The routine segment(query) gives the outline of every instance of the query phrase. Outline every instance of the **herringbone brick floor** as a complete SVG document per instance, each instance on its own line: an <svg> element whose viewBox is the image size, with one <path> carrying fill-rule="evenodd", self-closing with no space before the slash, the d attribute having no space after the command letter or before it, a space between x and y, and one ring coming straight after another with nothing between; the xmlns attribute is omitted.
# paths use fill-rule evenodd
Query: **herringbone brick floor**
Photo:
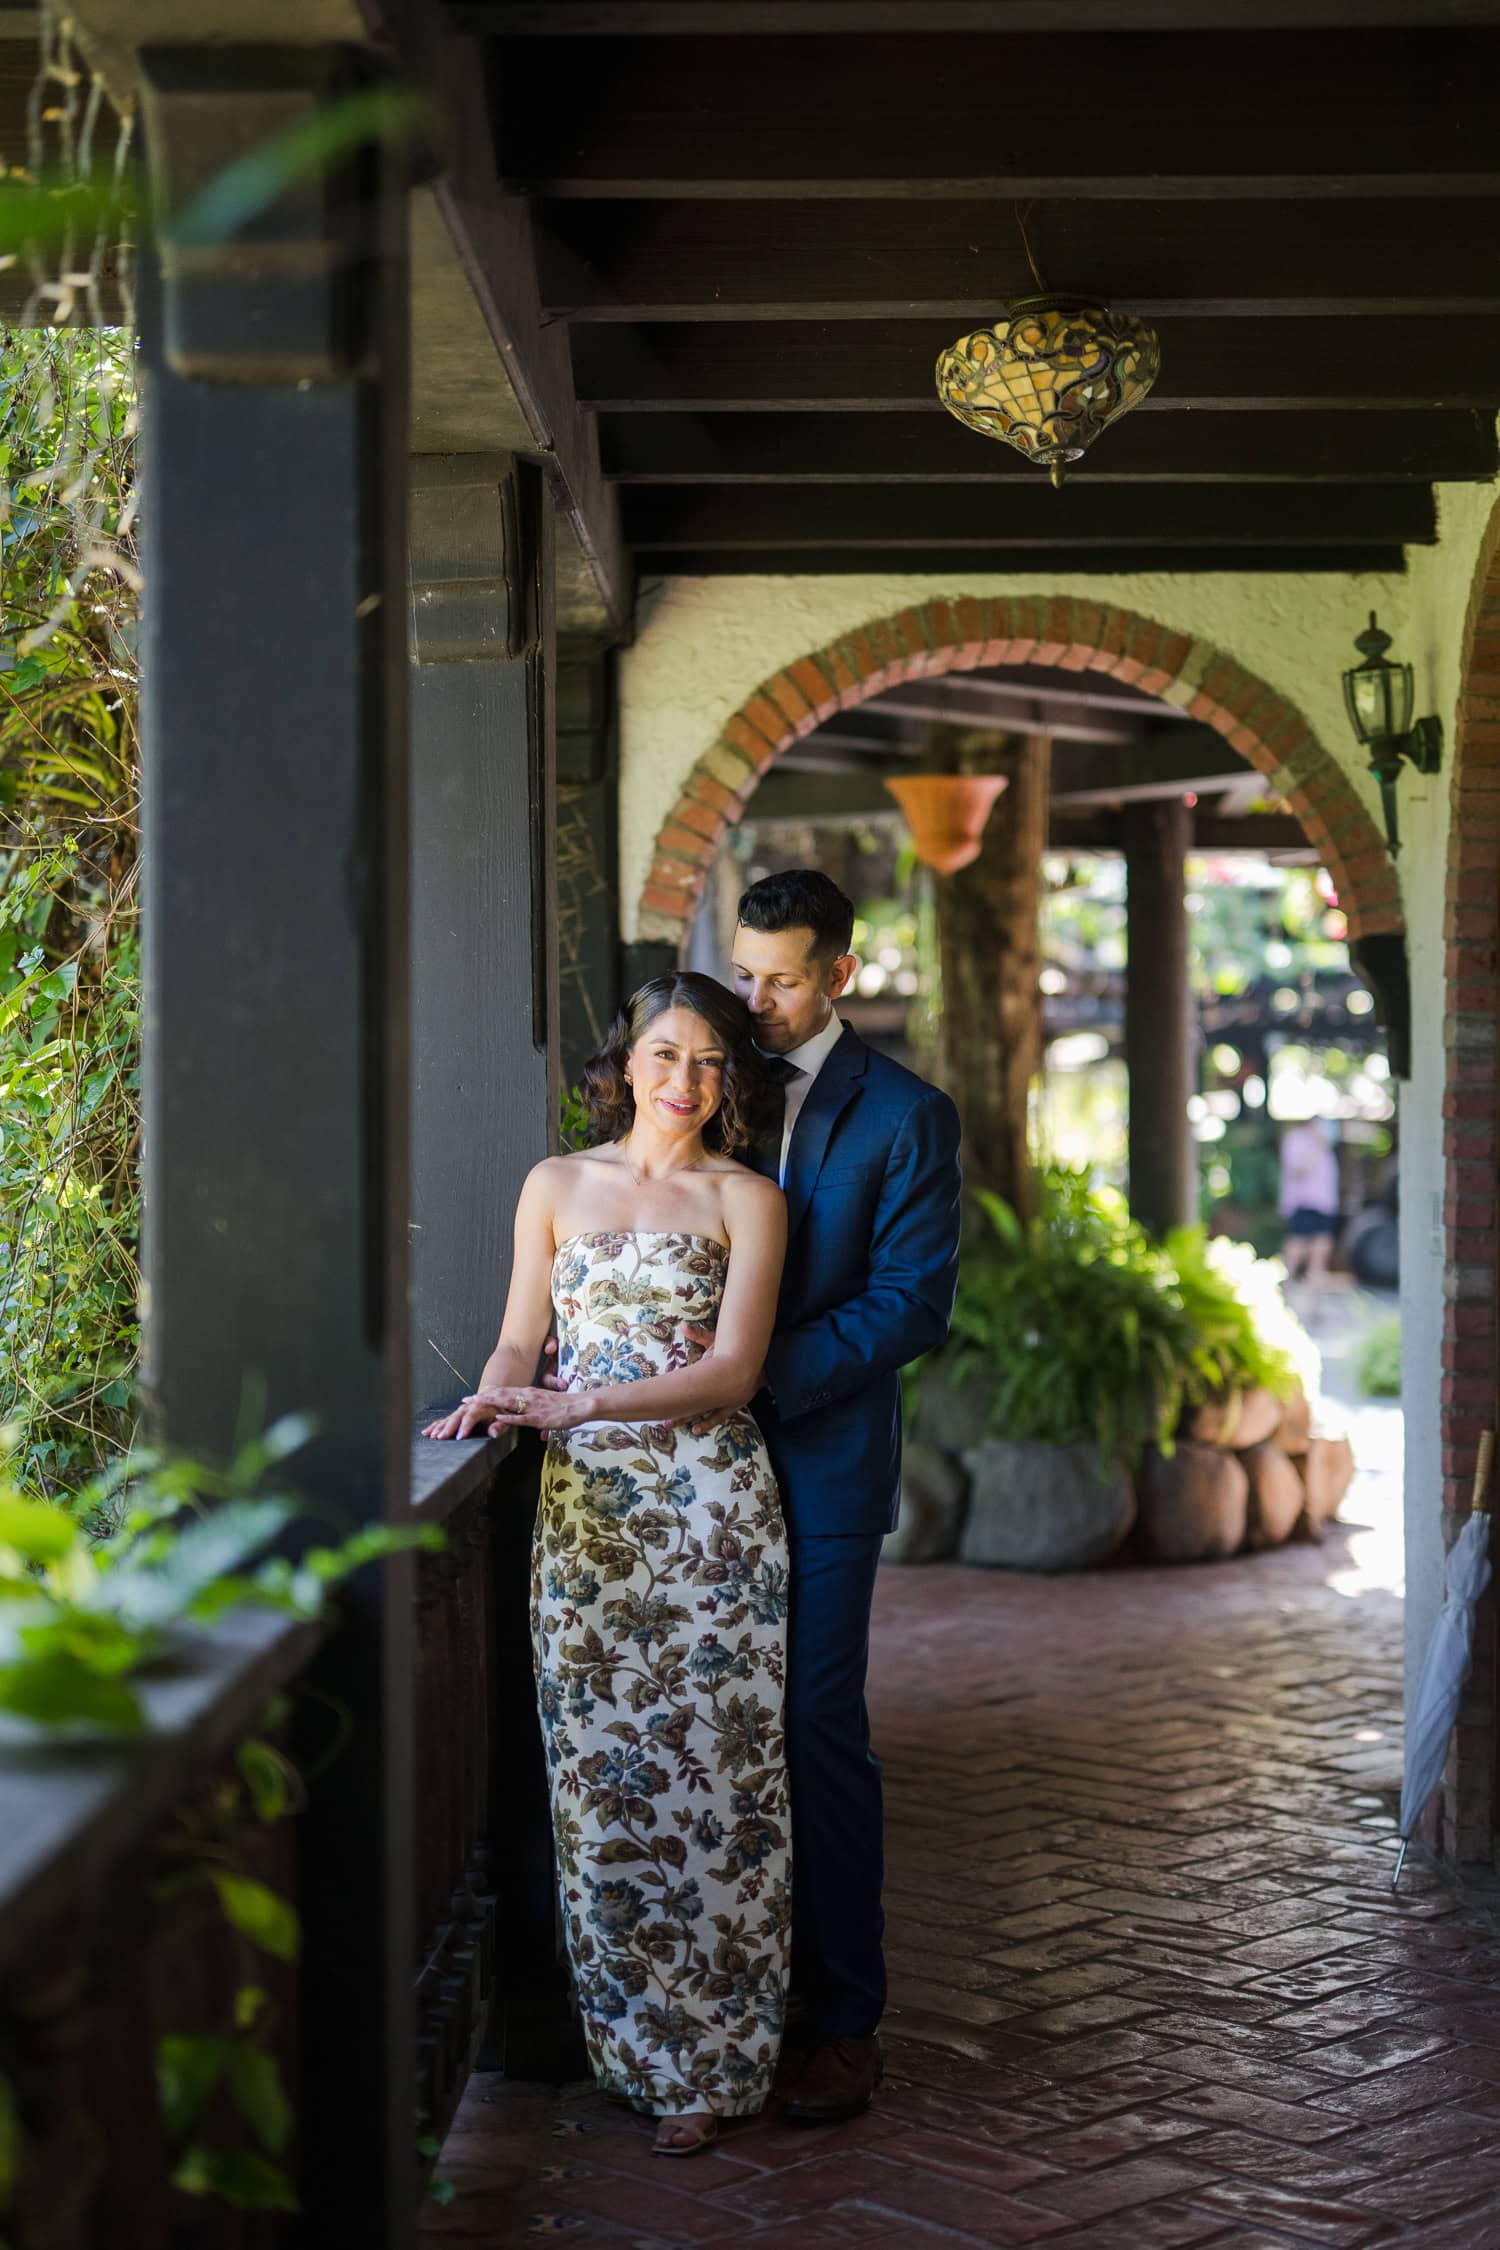
<svg viewBox="0 0 1500 2250"><path fill-rule="evenodd" d="M1400 1602L1359 1571L1359 1540L1337 1527L1329 1543L1194 1570L1121 1570L1047 1582L930 1566L882 1573L872 1694L888 1789L891 2010L885 2026L888 2079L869 2118L826 2132L798 2130L770 2118L727 2133L710 2157L670 2165L648 2154L648 2127L581 2086L555 2095L475 2080L443 2159L456 2199L426 2223L431 2238L497 2244L543 2234L637 2250L743 2241L754 2250L1044 2243L1052 2250L1289 2250L1385 2243L1463 2250L1500 2246L1500 1923L1422 1864L1392 1900L1392 1794L1399 1777Z"/></svg>

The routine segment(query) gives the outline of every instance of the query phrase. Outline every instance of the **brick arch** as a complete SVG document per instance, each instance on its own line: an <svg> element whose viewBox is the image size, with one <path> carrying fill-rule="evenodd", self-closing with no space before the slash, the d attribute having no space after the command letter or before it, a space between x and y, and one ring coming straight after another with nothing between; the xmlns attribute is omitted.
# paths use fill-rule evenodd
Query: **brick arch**
<svg viewBox="0 0 1500 2250"><path fill-rule="evenodd" d="M1444 1309L1440 1419L1445 1549L1469 1509L1480 1433L1496 1426L1499 1274L1496 1265L1496 1164L1500 1151L1497 1022L1500 1010L1500 508L1497 502L1482 541L1464 622L1452 751L1445 916L1444 1262ZM1440 1829L1429 1814L1426 1831L1457 1861L1492 1860L1496 1834L1495 1761L1500 1681L1495 1665L1495 1595L1482 1599L1477 1621L1470 1701L1462 1708L1445 1775Z"/></svg>
<svg viewBox="0 0 1500 2250"><path fill-rule="evenodd" d="M1068 597L1022 596L935 600L861 627L778 671L748 697L697 762L660 832L640 900L638 934L642 941L682 945L700 897L708 864L764 774L789 745L833 715L902 682L948 672L1020 663L1103 673L1150 691L1211 725L1258 769L1298 818L1337 886L1353 940L1399 934L1404 926L1395 873L1374 823L1350 782L1291 702L1215 647L1117 606Z"/></svg>

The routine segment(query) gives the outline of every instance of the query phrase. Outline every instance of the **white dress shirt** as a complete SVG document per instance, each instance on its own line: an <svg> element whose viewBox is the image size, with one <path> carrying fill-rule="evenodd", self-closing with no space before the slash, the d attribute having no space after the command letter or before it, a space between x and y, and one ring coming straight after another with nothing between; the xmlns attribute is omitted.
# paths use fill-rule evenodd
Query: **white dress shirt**
<svg viewBox="0 0 1500 2250"><path fill-rule="evenodd" d="M779 1168L779 1182L784 1188L791 1138L798 1116L816 1077L841 1037L844 1026L835 1011L823 1030L799 1047L787 1052L782 1059L793 1066L799 1075L786 1081L784 1092L784 1119Z"/></svg>

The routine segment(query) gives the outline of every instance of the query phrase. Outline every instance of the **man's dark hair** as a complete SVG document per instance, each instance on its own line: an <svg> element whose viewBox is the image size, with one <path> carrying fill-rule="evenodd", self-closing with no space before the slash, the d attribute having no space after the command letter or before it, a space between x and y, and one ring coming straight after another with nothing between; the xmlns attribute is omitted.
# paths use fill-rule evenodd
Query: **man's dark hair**
<svg viewBox="0 0 1500 2250"><path fill-rule="evenodd" d="M802 927L812 932L811 955L827 963L851 951L854 913L852 902L827 875L815 869L794 869L761 878L739 897L738 921L747 928L769 934Z"/></svg>

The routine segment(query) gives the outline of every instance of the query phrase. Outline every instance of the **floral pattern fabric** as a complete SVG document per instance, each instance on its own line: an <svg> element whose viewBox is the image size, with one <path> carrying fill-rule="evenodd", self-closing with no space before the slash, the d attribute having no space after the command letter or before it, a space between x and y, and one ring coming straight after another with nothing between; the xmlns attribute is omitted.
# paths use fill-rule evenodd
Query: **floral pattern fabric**
<svg viewBox="0 0 1500 2250"><path fill-rule="evenodd" d="M592 2065L599 2082L661 2115L701 2106L729 2115L762 2107L780 2047L790 1936L790 1870L783 1706L788 1577L786 1539L775 1480L758 1427L746 1412L688 1422L592 1423L550 1435L533 1554L533 1636L566 1940ZM715 1325L729 1254L715 1239L693 1234L633 1231L580 1234L561 1245L552 1266L561 1376L571 1390L639 1380L685 1367L699 1355L683 1328Z"/></svg>

